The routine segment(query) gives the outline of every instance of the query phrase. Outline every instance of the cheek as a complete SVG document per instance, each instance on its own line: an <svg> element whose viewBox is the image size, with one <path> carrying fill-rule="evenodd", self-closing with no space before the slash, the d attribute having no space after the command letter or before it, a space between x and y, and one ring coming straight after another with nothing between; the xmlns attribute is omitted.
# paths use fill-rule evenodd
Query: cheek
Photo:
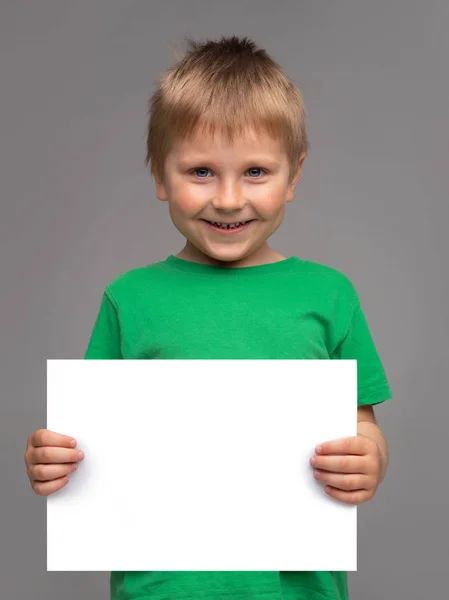
<svg viewBox="0 0 449 600"><path fill-rule="evenodd" d="M262 189L262 185L261 188L260 193L253 194L253 202L256 209L261 215L267 219L273 219L283 212L285 208L286 196L286 189L280 186L273 186L271 189L267 188Z"/></svg>
<svg viewBox="0 0 449 600"><path fill-rule="evenodd" d="M184 183L176 185L177 184L172 185L168 191L171 207L175 213L181 216L183 215L187 217L194 215L202 209L207 201L210 194L206 194L206 186L190 186Z"/></svg>

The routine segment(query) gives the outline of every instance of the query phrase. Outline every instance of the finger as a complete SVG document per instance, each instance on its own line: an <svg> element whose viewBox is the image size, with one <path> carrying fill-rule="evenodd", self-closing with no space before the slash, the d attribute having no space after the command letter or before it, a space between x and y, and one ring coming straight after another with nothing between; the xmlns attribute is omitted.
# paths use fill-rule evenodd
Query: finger
<svg viewBox="0 0 449 600"><path fill-rule="evenodd" d="M314 475L315 479L338 489L346 491L352 491L362 489L368 489L370 486L370 478L360 474L349 474L331 473L327 471L315 470Z"/></svg>
<svg viewBox="0 0 449 600"><path fill-rule="evenodd" d="M327 486L325 489L326 494L335 499L347 504L356 505L360 504L369 500L374 494L371 492L363 489L347 492L349 491L344 491L334 488L331 486Z"/></svg>
<svg viewBox="0 0 449 600"><path fill-rule="evenodd" d="M68 463L79 462L84 456L81 450L77 449L75 450L56 447L40 447L34 449L31 458L31 464Z"/></svg>
<svg viewBox="0 0 449 600"><path fill-rule="evenodd" d="M64 487L69 481L68 477L65 476L54 480L50 482L41 482L37 481L32 483L32 487L34 491L37 495L44 496L48 496Z"/></svg>
<svg viewBox="0 0 449 600"><path fill-rule="evenodd" d="M52 481L56 479L60 478L74 471L78 468L78 463L68 463L66 464L53 464L49 465L45 464L41 464L33 465L30 469L30 478L34 481L40 481L45 482Z"/></svg>
<svg viewBox="0 0 449 600"><path fill-rule="evenodd" d="M44 429L41 429L36 431L31 435L30 440L31 445L35 447L52 446L57 447L72 448L76 447L76 440L69 436Z"/></svg>
<svg viewBox="0 0 449 600"><path fill-rule="evenodd" d="M339 473L367 473L368 470L363 458L357 455L331 456L316 455L310 459L310 463L314 468Z"/></svg>
<svg viewBox="0 0 449 600"><path fill-rule="evenodd" d="M364 455L366 451L366 447L365 440L360 436L355 436L353 437L349 437L328 441L320 444L315 450L317 455L330 454L341 454Z"/></svg>

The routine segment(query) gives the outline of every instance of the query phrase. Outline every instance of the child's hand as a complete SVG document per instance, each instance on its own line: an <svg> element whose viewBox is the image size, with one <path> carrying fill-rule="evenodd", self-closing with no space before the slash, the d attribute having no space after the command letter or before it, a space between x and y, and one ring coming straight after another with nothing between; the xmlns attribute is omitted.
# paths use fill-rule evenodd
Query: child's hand
<svg viewBox="0 0 449 600"><path fill-rule="evenodd" d="M67 475L75 470L83 456L76 447L76 441L71 437L43 429L34 432L29 438L24 458L30 483L35 493L41 496L47 496L57 491L66 485L69 480Z"/></svg>
<svg viewBox="0 0 449 600"><path fill-rule="evenodd" d="M315 449L316 453L310 460L310 464L315 468L314 475L317 480L328 484L325 490L332 497L349 504L360 504L372 498L375 493L380 481L382 456L378 444L369 438L362 435L330 441L322 444ZM330 456L337 453L337 456Z"/></svg>

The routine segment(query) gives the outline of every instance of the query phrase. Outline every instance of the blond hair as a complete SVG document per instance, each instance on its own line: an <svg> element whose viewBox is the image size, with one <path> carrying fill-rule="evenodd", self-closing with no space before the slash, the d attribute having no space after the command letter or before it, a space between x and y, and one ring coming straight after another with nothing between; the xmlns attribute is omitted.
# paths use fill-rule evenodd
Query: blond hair
<svg viewBox="0 0 449 600"><path fill-rule="evenodd" d="M146 165L157 179L162 181L165 161L173 141L184 141L196 133L198 126L206 134L214 132L217 125L231 144L237 134L244 137L249 128L257 133L264 131L281 141L288 157L291 178L296 171L301 153L308 151L309 147L306 125L306 111L301 93L277 62L247 37L223 37L218 41L207 40L202 43L187 37L188 47L186 53L177 63L164 71L158 81L158 87L149 100Z"/></svg>

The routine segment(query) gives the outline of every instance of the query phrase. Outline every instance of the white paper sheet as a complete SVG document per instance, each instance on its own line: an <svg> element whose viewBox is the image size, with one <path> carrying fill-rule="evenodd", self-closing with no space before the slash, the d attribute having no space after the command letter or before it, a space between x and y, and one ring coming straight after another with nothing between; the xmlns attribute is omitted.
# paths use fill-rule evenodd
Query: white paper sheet
<svg viewBox="0 0 449 600"><path fill-rule="evenodd" d="M357 369L356 360L178 360L47 360L47 429L75 437L86 456L66 487L47 498L47 567L48 571L281 570L356 570L357 507L339 502L325 494L323 484L315 481L309 460L317 443L356 435Z"/></svg>

